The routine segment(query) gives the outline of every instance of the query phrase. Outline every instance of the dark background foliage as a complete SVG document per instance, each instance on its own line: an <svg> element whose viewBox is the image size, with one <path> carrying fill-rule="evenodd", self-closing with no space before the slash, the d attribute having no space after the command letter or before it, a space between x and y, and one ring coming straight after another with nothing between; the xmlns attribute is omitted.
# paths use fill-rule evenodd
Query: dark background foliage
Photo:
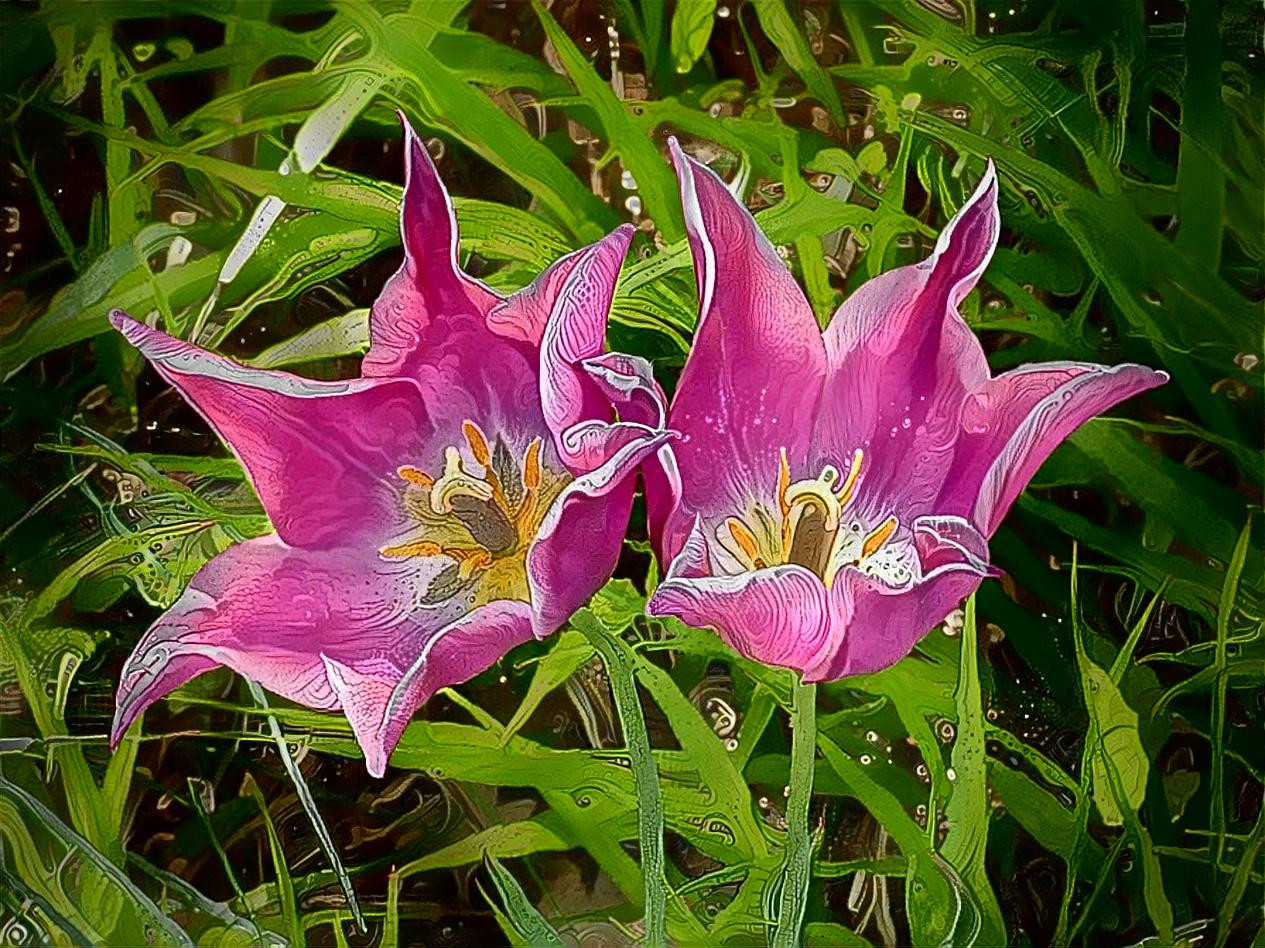
<svg viewBox="0 0 1265 948"><path fill-rule="evenodd" d="M635 783L619 751L625 734L602 664L582 629L521 649L476 681L432 700L408 731L384 780L368 780L344 720L279 705L269 717L244 683L222 670L196 680L147 714L142 735L111 755L104 744L119 667L142 630L213 553L269 528L240 469L201 421L104 322L116 306L248 362L326 378L353 375L366 341L366 308L398 262L399 108L422 130L459 207L464 266L500 288L520 287L548 262L628 219L639 227L613 315L611 346L651 356L670 389L697 314L666 135L743 188L750 208L797 273L822 321L865 278L924 256L991 156L1002 180L1003 246L963 310L998 370L1033 360L1137 361L1168 370L1172 383L1079 430L1044 467L992 545L1006 576L979 591L975 624L945 626L892 670L820 688L808 943L996 942L1126 944L1150 939L1257 945L1261 937L1265 684L1259 508L1262 478L1262 9L1256 2L1011 0L555 0L547 10L520 2L48 2L1 9L0 456L0 928L11 938L66 940L470 944L562 936L597 945L636 939L642 913ZM765 942L786 841L790 679L736 658L714 636L638 617L651 566L636 527L619 575L581 618L630 647L664 792L670 936L681 942ZM254 250L240 242L255 207L270 194L288 206Z"/></svg>

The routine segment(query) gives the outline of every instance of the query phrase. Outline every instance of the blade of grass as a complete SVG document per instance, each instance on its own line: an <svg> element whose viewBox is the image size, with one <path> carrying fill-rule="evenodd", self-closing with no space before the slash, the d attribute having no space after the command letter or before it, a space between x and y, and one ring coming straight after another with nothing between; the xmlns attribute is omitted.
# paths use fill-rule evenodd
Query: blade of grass
<svg viewBox="0 0 1265 948"><path fill-rule="evenodd" d="M832 79L813 55L807 40L782 0L754 0L753 6L764 32L784 56L787 64L798 74L814 97L826 108L835 122L842 126L846 123L842 105Z"/></svg>
<svg viewBox="0 0 1265 948"><path fill-rule="evenodd" d="M266 800L258 785L252 778L249 782L249 793L259 809L263 820L268 840L275 873L280 910L288 931L291 945L301 945L306 944L303 925L298 910L295 888L286 863L284 847L273 820Z"/></svg>
<svg viewBox="0 0 1265 948"><path fill-rule="evenodd" d="M1221 948L1225 945L1230 933L1230 928L1238 914L1238 907L1246 890L1253 867L1258 865L1262 849L1265 844L1265 807L1258 815L1257 822L1231 879L1217 916L1217 926L1216 947ZM1258 943L1261 937L1258 933Z"/></svg>
<svg viewBox="0 0 1265 948"><path fill-rule="evenodd" d="M1228 677L1227 672L1227 644L1230 622L1251 539L1251 520L1250 515L1242 530L1226 573L1219 604L1216 629L1217 634L1214 664L1216 679L1214 692L1211 730L1212 748L1209 827L1216 838L1211 842L1214 866L1220 863L1223 850L1226 827L1224 780L1224 734Z"/></svg>
<svg viewBox="0 0 1265 948"><path fill-rule="evenodd" d="M203 828L233 890L249 919L258 928L259 924L249 900L239 881L225 850L214 830L202 802L200 794L192 778L187 781L190 804Z"/></svg>
<svg viewBox="0 0 1265 948"><path fill-rule="evenodd" d="M504 906L504 916L514 931L522 939L524 944L539 948L563 948L564 943L557 932L531 902L516 879L497 858L489 853L484 855L484 864Z"/></svg>
<svg viewBox="0 0 1265 948"><path fill-rule="evenodd" d="M781 893L779 912L771 943L776 948L792 948L799 944L812 874L812 856L813 842L809 824L817 741L816 714L817 685L806 683L795 675L792 703L792 744L789 782L790 790L786 813L787 829L786 851L780 875Z"/></svg>
<svg viewBox="0 0 1265 948"><path fill-rule="evenodd" d="M289 749L289 745L278 721L275 716L268 714L266 718L268 727L284 767L294 786L296 794L316 833L319 843L338 879L358 928L364 934L368 929L352 883L312 796L310 790ZM250 692L257 705L266 710L270 707L261 687L251 679L246 679Z"/></svg>

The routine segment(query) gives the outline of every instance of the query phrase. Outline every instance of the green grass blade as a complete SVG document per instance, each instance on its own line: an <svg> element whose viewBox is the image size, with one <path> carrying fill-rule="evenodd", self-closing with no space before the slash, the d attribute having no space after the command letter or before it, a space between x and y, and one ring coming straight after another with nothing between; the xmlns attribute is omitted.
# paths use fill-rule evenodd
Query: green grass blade
<svg viewBox="0 0 1265 948"><path fill-rule="evenodd" d="M485 854L484 863L504 907L504 915L515 933L521 938L524 944L538 948L563 948L564 943L557 932L531 902L516 879L494 855Z"/></svg>
<svg viewBox="0 0 1265 948"><path fill-rule="evenodd" d="M1227 643L1235 601L1251 541L1251 517L1242 530L1225 576L1217 618L1216 630L1217 634L1214 664L1216 679L1213 700L1211 732L1212 748L1209 826L1214 837L1210 843L1214 854L1213 865L1219 865L1223 853L1226 828L1224 781L1224 735L1228 678L1227 673Z"/></svg>
<svg viewBox="0 0 1265 948"><path fill-rule="evenodd" d="M291 945L306 945L304 929L299 913L294 883L289 871L284 847L270 812L267 801L258 785L253 779L249 781L249 791L260 812L264 825L273 862L281 914L287 929Z"/></svg>
<svg viewBox="0 0 1265 948"><path fill-rule="evenodd" d="M338 851L311 794L310 790L289 749L289 744L275 715L267 714L266 719L269 730L285 769L292 782L297 796L315 831L320 845L337 877L357 926L362 933L368 930L354 887L339 855ZM266 710L269 706L266 696L260 686L252 680L246 679L253 698L260 707Z"/></svg>
<svg viewBox="0 0 1265 948"><path fill-rule="evenodd" d="M619 155L625 167L634 177L645 200L646 215L653 218L664 239L670 243L684 236L684 222L674 178L653 140L629 114L626 108L544 6L537 2L535 7L541 23L568 73L590 108L597 113L612 151Z"/></svg>
<svg viewBox="0 0 1265 948"><path fill-rule="evenodd" d="M826 109L838 124L843 125L845 121L842 105L832 79L813 55L806 38L802 33L783 0L754 0L753 4L762 27L769 38L783 54L787 63L801 78L810 91Z"/></svg>

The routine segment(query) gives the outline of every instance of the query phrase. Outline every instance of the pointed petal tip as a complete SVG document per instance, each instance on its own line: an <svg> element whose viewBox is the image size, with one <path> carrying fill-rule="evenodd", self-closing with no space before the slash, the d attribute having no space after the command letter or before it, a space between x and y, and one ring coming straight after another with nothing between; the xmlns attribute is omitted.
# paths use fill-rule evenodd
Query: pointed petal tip
<svg viewBox="0 0 1265 948"><path fill-rule="evenodd" d="M671 160L682 188L686 187L686 180L692 181L695 170L704 166L688 154L684 150L675 136L669 136L668 144Z"/></svg>
<svg viewBox="0 0 1265 948"><path fill-rule="evenodd" d="M111 326L130 340L141 330L143 325L120 309L115 309L109 312L107 318Z"/></svg>

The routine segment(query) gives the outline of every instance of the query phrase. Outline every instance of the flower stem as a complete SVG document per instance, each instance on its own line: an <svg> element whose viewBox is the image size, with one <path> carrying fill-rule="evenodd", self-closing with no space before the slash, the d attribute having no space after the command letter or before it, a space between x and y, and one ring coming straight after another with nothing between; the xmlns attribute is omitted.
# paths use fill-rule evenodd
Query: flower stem
<svg viewBox="0 0 1265 948"><path fill-rule="evenodd" d="M797 680L793 686L792 701L792 740L789 793L786 815L787 827L787 845L782 872L781 904L772 943L773 948L793 948L799 944L811 876L812 854L812 836L809 826L809 813L812 794L816 748L816 685Z"/></svg>
<svg viewBox="0 0 1265 948"><path fill-rule="evenodd" d="M644 944L651 947L666 945L666 888L664 846L664 814L657 769L651 750L643 711L637 693L634 675L635 656L623 640L603 629L585 609L572 618L572 626L583 633L601 656L607 670L616 707L627 748L638 799L638 819L641 868L645 886L645 925Z"/></svg>

